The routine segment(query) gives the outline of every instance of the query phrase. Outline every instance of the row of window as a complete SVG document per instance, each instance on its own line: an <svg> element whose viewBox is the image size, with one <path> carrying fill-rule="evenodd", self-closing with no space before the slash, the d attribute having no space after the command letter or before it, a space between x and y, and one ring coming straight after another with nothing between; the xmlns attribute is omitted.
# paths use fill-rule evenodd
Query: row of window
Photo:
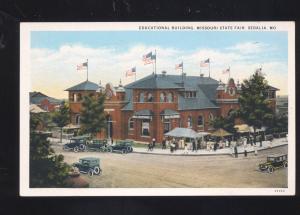
<svg viewBox="0 0 300 215"><path fill-rule="evenodd" d="M141 134L143 136L148 136L149 132L149 127L150 120L146 119L145 119L141 121L142 125ZM164 119L164 127L163 125L164 133L165 133L171 130L171 123L170 119ZM203 127L204 125L204 117L201 115L197 117L197 126L199 127ZM129 118L128 122L128 126L129 130L133 130L134 128L134 120L133 118ZM190 115L187 119L187 126L188 128L192 128L193 126L193 120L191 116ZM211 112L209 115L209 119L211 122L214 118L214 116ZM181 121L180 125L182 123ZM179 126L182 127L182 125Z"/></svg>
<svg viewBox="0 0 300 215"><path fill-rule="evenodd" d="M153 94L149 92L143 93L145 92L141 92L139 95L139 102L153 102L154 100L155 99ZM169 102L169 103L173 102L174 98L173 93L169 92L170 93L161 92L163 93L160 93L159 101L162 102Z"/></svg>

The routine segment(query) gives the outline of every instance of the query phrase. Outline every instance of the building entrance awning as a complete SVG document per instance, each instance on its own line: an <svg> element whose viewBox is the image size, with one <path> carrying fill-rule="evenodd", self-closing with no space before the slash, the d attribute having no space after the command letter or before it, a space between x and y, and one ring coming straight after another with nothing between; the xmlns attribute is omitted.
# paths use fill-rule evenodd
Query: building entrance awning
<svg viewBox="0 0 300 215"><path fill-rule="evenodd" d="M132 118L137 119L152 119L153 114L151 110L147 109L142 109L144 110L140 110L135 112L134 113Z"/></svg>
<svg viewBox="0 0 300 215"><path fill-rule="evenodd" d="M166 119L180 118L180 116L179 112L178 112L174 110L168 109L163 110L160 114L162 116Z"/></svg>

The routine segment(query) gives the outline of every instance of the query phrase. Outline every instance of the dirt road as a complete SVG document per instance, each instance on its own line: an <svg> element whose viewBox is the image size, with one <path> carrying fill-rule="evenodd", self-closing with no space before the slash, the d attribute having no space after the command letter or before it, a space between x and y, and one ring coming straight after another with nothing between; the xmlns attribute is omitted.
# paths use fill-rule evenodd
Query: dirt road
<svg viewBox="0 0 300 215"><path fill-rule="evenodd" d="M277 170L272 174L264 173L257 171L258 163L265 161L268 154L279 153L287 153L287 146L280 147L262 151L256 156L252 153L245 157L239 154L239 158L233 158L229 156L180 156L158 155L140 154L132 153L124 155L116 153L86 152L75 153L62 151L61 147L54 147L56 152L64 155L66 163L72 163L83 157L99 157L103 171L101 176L88 177L86 174L81 176L90 183L90 187L123 188L131 188L135 187L140 188L189 187L206 188L277 188L282 188L287 187L287 169L281 169Z"/></svg>

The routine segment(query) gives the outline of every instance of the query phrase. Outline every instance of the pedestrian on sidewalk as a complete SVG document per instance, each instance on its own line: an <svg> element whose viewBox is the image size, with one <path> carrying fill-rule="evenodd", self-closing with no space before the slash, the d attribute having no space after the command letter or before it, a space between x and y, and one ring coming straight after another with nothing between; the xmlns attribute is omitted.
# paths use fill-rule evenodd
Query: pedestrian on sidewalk
<svg viewBox="0 0 300 215"><path fill-rule="evenodd" d="M262 147L262 142L263 138L261 134L259 141L260 141L260 147Z"/></svg>
<svg viewBox="0 0 300 215"><path fill-rule="evenodd" d="M255 143L254 148L254 155L257 156L257 151L258 153L257 149L257 145Z"/></svg>
<svg viewBox="0 0 300 215"><path fill-rule="evenodd" d="M238 150L236 145L234 146L234 150L235 158L239 157L238 156Z"/></svg>
<svg viewBox="0 0 300 215"><path fill-rule="evenodd" d="M192 141L192 149L193 153L195 151L197 151L196 148L196 144L194 138Z"/></svg>
<svg viewBox="0 0 300 215"><path fill-rule="evenodd" d="M187 143L185 143L184 146L184 154L188 154L188 150Z"/></svg>
<svg viewBox="0 0 300 215"><path fill-rule="evenodd" d="M244 156L247 157L247 149L245 147L244 152Z"/></svg>
<svg viewBox="0 0 300 215"><path fill-rule="evenodd" d="M152 148L154 148L156 143L156 139L154 137L152 140Z"/></svg>
<svg viewBox="0 0 300 215"><path fill-rule="evenodd" d="M163 138L162 143L162 149L166 149L166 140L167 139Z"/></svg>

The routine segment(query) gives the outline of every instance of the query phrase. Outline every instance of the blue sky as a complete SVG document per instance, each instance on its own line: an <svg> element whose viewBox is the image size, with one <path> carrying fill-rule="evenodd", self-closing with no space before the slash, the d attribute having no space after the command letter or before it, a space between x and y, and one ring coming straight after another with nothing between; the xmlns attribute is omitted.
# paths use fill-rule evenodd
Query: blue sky
<svg viewBox="0 0 300 215"><path fill-rule="evenodd" d="M170 73L175 73L174 69L174 65L180 61L183 61L188 74L196 76L199 71L199 61L209 57L212 62L212 68L215 72L215 79L219 78L226 82L227 76L221 76L221 71L226 67L230 66L235 76L240 76L241 80L251 73L257 67L262 65L268 78L280 87L287 84L287 41L287 32L223 32L186 31L103 31L99 32L87 31L89 32L71 31L67 32L63 31L48 32L37 31L31 33L31 47L32 53L31 58L33 62L39 64L39 66L33 66L33 75L32 86L33 90L45 90L56 95L58 97L65 97L65 93L59 94L59 91L50 90L51 86L51 81L42 80L46 77L57 79L60 84L54 83L63 92L63 89L81 80L83 77L72 77L78 75L74 71L75 66L88 58L91 70L90 72L92 81L112 82L115 86L121 78L124 83L128 83L132 81L124 78L124 71L129 67L137 66L137 78L143 77L151 72L151 68L142 65L141 62L142 55L149 51L153 51L157 48L157 64L159 70L166 70ZM74 79L63 80L67 76ZM283 78L280 83L278 79L281 75ZM282 89L282 94L286 93L286 89ZM113 70L114 75L108 75L112 73ZM53 66L53 64L61 67ZM283 83L286 78L286 83Z"/></svg>

